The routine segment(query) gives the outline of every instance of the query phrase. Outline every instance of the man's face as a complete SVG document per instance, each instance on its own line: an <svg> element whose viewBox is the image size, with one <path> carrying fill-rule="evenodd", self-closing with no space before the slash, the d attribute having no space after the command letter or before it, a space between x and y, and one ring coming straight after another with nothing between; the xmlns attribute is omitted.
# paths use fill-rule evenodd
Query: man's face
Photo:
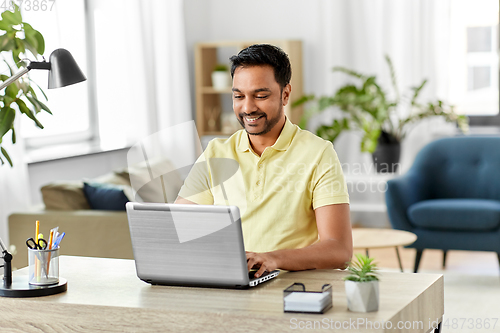
<svg viewBox="0 0 500 333"><path fill-rule="evenodd" d="M289 84L282 91L274 76L274 69L270 66L253 66L251 67L239 67L235 70L233 78L233 108L238 120L249 135L262 135L268 133L279 121L283 116L283 106L287 104L291 88Z"/></svg>

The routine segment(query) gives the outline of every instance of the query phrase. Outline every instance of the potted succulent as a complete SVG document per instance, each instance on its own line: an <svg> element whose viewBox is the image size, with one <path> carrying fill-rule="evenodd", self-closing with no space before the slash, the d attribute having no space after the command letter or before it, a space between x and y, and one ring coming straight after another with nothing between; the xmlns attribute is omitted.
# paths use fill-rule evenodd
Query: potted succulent
<svg viewBox="0 0 500 333"><path fill-rule="evenodd" d="M317 97L313 95L303 96L292 105L296 106L308 102L312 105L304 114L300 126L305 128L310 117L330 107L338 107L342 112L342 118L336 119L329 125L323 125L316 129L317 135L327 140L334 141L343 130L360 130L363 134L361 142L361 151L371 153L378 172L395 172L399 163L400 145L403 140L416 122L429 117L442 116L446 121L456 123L463 132L468 132L468 117L454 113L454 107L440 100L423 103L418 102L418 96L428 81L424 79L419 86L411 88L412 92L409 96L400 94L396 79L396 75L390 58L386 55L385 59L389 67L394 98L390 99L377 82L376 76L365 75L343 67L334 67L332 71L345 73L357 80L359 84L350 83L341 87L331 96ZM406 108L406 112L401 112Z"/></svg>
<svg viewBox="0 0 500 333"><path fill-rule="evenodd" d="M212 77L212 85L214 89L219 90L223 90L229 87L230 77L227 66L223 64L217 64L214 68L214 69L211 75Z"/></svg>
<svg viewBox="0 0 500 333"><path fill-rule="evenodd" d="M349 310L355 312L369 312L378 310L379 302L379 279L376 272L378 269L375 263L373 263L373 259L361 254L356 254L357 262L350 262L348 268L351 273L350 275L344 278L345 282L345 288Z"/></svg>
<svg viewBox="0 0 500 333"><path fill-rule="evenodd" d="M4 33L0 36L0 54L5 65L10 73L10 75L0 74L0 81L6 81L9 77L18 72L20 67L24 67L27 65L20 59L28 56L28 50L35 58L44 53L45 46L43 36L29 24L23 21L19 7L13 3L14 11L5 10L1 15L0 26L0 33ZM17 111L29 117L40 129L44 126L37 120L36 115L43 110L51 114L50 109L38 99L37 95L33 87L37 87L47 101L47 98L42 89L27 76L16 81L0 92L0 161L2 165L5 164L4 158L12 167L12 160L2 144L3 137L10 131L12 143L16 143L16 135L14 127L14 121Z"/></svg>

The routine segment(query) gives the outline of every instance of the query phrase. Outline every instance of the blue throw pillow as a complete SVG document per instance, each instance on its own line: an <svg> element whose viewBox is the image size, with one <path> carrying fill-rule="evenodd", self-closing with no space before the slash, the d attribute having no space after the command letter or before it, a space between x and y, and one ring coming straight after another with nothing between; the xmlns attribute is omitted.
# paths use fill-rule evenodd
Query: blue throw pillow
<svg viewBox="0 0 500 333"><path fill-rule="evenodd" d="M121 211L125 211L125 204L130 201L125 194L122 188L115 186L107 184L95 183L90 183L84 182L83 190L91 209Z"/></svg>

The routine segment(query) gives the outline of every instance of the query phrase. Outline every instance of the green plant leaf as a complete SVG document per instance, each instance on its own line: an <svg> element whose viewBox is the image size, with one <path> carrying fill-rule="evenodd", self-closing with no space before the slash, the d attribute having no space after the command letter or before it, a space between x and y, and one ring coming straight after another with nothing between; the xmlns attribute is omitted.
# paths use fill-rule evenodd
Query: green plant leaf
<svg viewBox="0 0 500 333"><path fill-rule="evenodd" d="M10 29L10 25L6 22L2 20L0 20L0 30L9 31Z"/></svg>
<svg viewBox="0 0 500 333"><path fill-rule="evenodd" d="M42 35L39 31L36 31L35 36L35 37L37 41L37 46L36 51L37 49L38 54L43 54L45 50L45 44L44 39Z"/></svg>
<svg viewBox="0 0 500 333"><path fill-rule="evenodd" d="M11 140L12 138L12 143L15 144L16 142L16 133L13 125L11 129L12 131L12 136Z"/></svg>
<svg viewBox="0 0 500 333"><path fill-rule="evenodd" d="M400 100L400 95L399 88L397 84L397 79L393 64L391 59L386 53L385 58L385 59L388 65L390 72L390 74L392 86L396 95L396 104L398 104Z"/></svg>
<svg viewBox="0 0 500 333"><path fill-rule="evenodd" d="M428 80L424 79L421 84L417 87L413 87L412 90L414 91L413 95L411 99L411 106L416 105L416 101L421 91L424 87L426 85L427 81Z"/></svg>
<svg viewBox="0 0 500 333"><path fill-rule="evenodd" d="M12 160L11 159L9 155L6 150L2 147L0 147L1 151L3 155L7 160L11 167L13 166Z"/></svg>
<svg viewBox="0 0 500 333"><path fill-rule="evenodd" d="M296 100L291 104L291 107L294 108L303 104L307 102L311 101L315 99L315 95L305 95Z"/></svg>
<svg viewBox="0 0 500 333"><path fill-rule="evenodd" d="M51 114L52 114L49 108L43 103L38 100L38 99L28 95L26 95L26 97L35 108L37 114L39 111L44 110Z"/></svg>
<svg viewBox="0 0 500 333"><path fill-rule="evenodd" d="M5 91L5 94L12 98L16 98L18 93L19 93L19 89L16 84L17 83L13 83L8 86Z"/></svg>
<svg viewBox="0 0 500 333"><path fill-rule="evenodd" d="M8 11L9 10L4 11L1 15L2 19L6 23L10 25L18 25L22 23L22 19L21 14L17 5L13 5L15 6L15 8L14 12Z"/></svg>
<svg viewBox="0 0 500 333"><path fill-rule="evenodd" d="M1 52L6 51L11 51L15 46L14 40L8 36L11 34L7 33L1 36L0 37L0 50Z"/></svg>
<svg viewBox="0 0 500 333"><path fill-rule="evenodd" d="M365 77L364 75L357 72L353 70L351 70L341 66L336 66L331 70L334 72L341 72L360 79Z"/></svg>
<svg viewBox="0 0 500 333"><path fill-rule="evenodd" d="M31 109L28 108L26 104L22 100L18 99L17 101L16 99L16 104L19 106L20 112L26 114L29 118L33 120L38 127L42 129L44 128L43 126L38 120L33 113Z"/></svg>
<svg viewBox="0 0 500 333"><path fill-rule="evenodd" d="M2 137L12 128L15 117L15 110L10 107L3 107L0 111L0 138L4 138Z"/></svg>
<svg viewBox="0 0 500 333"><path fill-rule="evenodd" d="M52 113L50 109L43 103L36 98L28 96L26 96L30 101L33 104L37 103L39 105L40 109L44 110L50 114L52 115Z"/></svg>
<svg viewBox="0 0 500 333"><path fill-rule="evenodd" d="M378 270L377 265L373 262L375 258L368 258L367 256L360 254L356 254L357 261L351 261L349 264L348 269L352 274L344 278L344 280L359 282L366 282L378 280L377 271Z"/></svg>
<svg viewBox="0 0 500 333"><path fill-rule="evenodd" d="M48 97L47 96L43 90L37 83L30 79L28 80L35 85L40 91L43 95L46 101L48 101ZM37 98L38 100L38 98L35 93L33 88L31 91L33 95L33 97Z"/></svg>

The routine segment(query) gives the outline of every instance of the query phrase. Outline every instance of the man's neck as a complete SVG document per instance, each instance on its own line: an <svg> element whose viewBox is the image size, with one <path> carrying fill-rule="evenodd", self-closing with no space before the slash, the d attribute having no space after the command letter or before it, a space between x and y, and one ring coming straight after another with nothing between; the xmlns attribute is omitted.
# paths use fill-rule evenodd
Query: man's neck
<svg viewBox="0 0 500 333"><path fill-rule="evenodd" d="M248 135L250 144L254 152L260 156L261 156L265 149L275 144L284 127L286 121L286 117L284 115L281 120L267 133L262 135Z"/></svg>

